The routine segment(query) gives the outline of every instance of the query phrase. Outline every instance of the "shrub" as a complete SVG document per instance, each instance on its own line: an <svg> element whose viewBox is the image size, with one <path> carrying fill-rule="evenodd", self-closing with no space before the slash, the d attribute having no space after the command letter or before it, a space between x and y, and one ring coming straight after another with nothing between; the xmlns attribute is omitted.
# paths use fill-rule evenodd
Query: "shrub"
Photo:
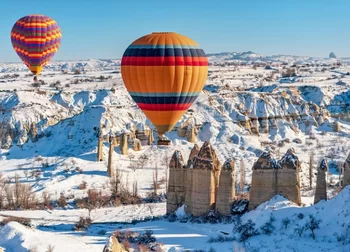
<svg viewBox="0 0 350 252"><path fill-rule="evenodd" d="M289 224L290 224L290 220L287 216L286 218L282 219L282 227L285 229L287 229Z"/></svg>
<svg viewBox="0 0 350 252"><path fill-rule="evenodd" d="M250 238L251 237L259 234L259 232L255 229L255 225L256 225L250 218L246 223L238 227L237 230L239 233L240 234L239 239L240 242L244 242Z"/></svg>
<svg viewBox="0 0 350 252"><path fill-rule="evenodd" d="M315 230L318 229L319 229L319 224L323 221L320 219L316 219L313 215L309 215L309 219L307 223L305 225L305 229L309 229L310 230L312 234L312 238L315 239Z"/></svg>
<svg viewBox="0 0 350 252"><path fill-rule="evenodd" d="M30 227L31 227L31 223L30 219L25 218L21 217L8 217L4 219L0 222L0 226L3 226L10 222L17 222L25 226Z"/></svg>
<svg viewBox="0 0 350 252"><path fill-rule="evenodd" d="M74 229L76 231L78 231L87 230L91 224L91 219L89 218L80 217L79 222L75 224Z"/></svg>
<svg viewBox="0 0 350 252"><path fill-rule="evenodd" d="M275 218L271 215L268 221L262 226L261 227L262 233L265 234L269 235L274 231L275 227L273 225L274 220L275 222Z"/></svg>

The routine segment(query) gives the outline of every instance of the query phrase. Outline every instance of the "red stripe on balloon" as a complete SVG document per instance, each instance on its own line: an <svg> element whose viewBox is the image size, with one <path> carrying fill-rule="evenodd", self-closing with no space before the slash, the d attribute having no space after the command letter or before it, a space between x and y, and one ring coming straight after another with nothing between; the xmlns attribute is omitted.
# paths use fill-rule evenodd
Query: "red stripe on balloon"
<svg viewBox="0 0 350 252"><path fill-rule="evenodd" d="M137 103L140 109L144 110L157 111L164 111L181 110L186 110L193 104L186 103L188 104L153 104Z"/></svg>
<svg viewBox="0 0 350 252"><path fill-rule="evenodd" d="M136 66L186 66L208 66L208 62L206 57L183 57L179 56L173 57L165 56L167 57L136 57L133 56L129 57L123 57L122 60L121 64L123 65Z"/></svg>

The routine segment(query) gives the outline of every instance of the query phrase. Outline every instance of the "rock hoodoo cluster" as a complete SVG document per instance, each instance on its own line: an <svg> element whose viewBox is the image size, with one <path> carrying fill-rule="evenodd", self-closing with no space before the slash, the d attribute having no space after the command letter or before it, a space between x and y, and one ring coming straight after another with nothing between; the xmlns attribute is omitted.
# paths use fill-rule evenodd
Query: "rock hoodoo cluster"
<svg viewBox="0 0 350 252"><path fill-rule="evenodd" d="M267 152L263 153L255 163L252 170L253 170L251 187L250 191L249 210L256 208L257 206L278 194L282 195L292 201L299 205L301 204L299 172L301 168L301 163L295 153L294 149L289 149L281 160L277 161L272 157L271 153Z"/></svg>
<svg viewBox="0 0 350 252"><path fill-rule="evenodd" d="M167 207L167 213L171 213L185 203L185 211L195 216L200 216L205 214L214 209L223 215L230 215L235 194L234 183L234 160L229 160L222 166L216 155L215 151L209 142L205 142L201 148L196 145L193 147L186 165L180 152L176 151L173 155L169 167L170 170L169 175L168 194Z"/></svg>
<svg viewBox="0 0 350 252"><path fill-rule="evenodd" d="M97 161L104 161L103 150L103 143L108 141L109 145L108 160L107 159L108 164L107 167L109 176L113 177L114 173L113 166L113 156L114 148L119 145L121 155L128 155L128 150L130 146L134 151L138 151L142 150L142 145L151 145L154 140L153 133L151 129L145 129L144 125L139 124L128 132L124 132L118 135L115 135L111 133L107 135L102 134L101 129L98 134L97 155Z"/></svg>

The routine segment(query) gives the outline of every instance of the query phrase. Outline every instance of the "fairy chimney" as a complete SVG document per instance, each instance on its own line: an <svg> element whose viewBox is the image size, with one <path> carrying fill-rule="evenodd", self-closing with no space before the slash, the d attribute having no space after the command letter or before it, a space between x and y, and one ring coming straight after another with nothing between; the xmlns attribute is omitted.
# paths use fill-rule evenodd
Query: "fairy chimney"
<svg viewBox="0 0 350 252"><path fill-rule="evenodd" d="M344 164L344 168L343 183L343 188L349 185L350 185L350 152Z"/></svg>
<svg viewBox="0 0 350 252"><path fill-rule="evenodd" d="M299 205L301 204L300 185L300 178L301 162L295 154L295 150L292 148L287 150L287 151L280 161L279 161L277 166L281 168L277 170L277 188L276 193L282 195L288 199Z"/></svg>
<svg viewBox="0 0 350 252"><path fill-rule="evenodd" d="M114 146L115 148L114 143L114 136L110 136L109 138L109 142L110 146L109 147L108 164L107 169L109 177L114 177L113 160Z"/></svg>
<svg viewBox="0 0 350 252"><path fill-rule="evenodd" d="M216 211L220 214L224 216L226 216L230 215L232 210L232 206L235 196L235 177L234 175L235 163L233 159L230 159L226 161L222 167L220 175L218 192L217 196L216 205Z"/></svg>
<svg viewBox="0 0 350 252"><path fill-rule="evenodd" d="M97 154L97 161L103 161L103 138L101 137L98 138Z"/></svg>
<svg viewBox="0 0 350 252"><path fill-rule="evenodd" d="M328 167L327 163L325 159L323 159L320 164L317 175L316 188L314 200L314 204L315 204L322 200L327 200L327 175Z"/></svg>
<svg viewBox="0 0 350 252"><path fill-rule="evenodd" d="M167 214L171 213L177 210L185 201L185 179L184 160L181 153L179 151L175 151L170 161L169 166L169 180L168 184L167 203L167 211L166 209Z"/></svg>
<svg viewBox="0 0 350 252"><path fill-rule="evenodd" d="M121 138L120 141L120 151L122 155L128 155L128 145L127 136L124 132L124 134L122 134L120 138Z"/></svg>
<svg viewBox="0 0 350 252"><path fill-rule="evenodd" d="M154 143L153 130L150 129L147 140L147 144L150 145L152 145L153 141Z"/></svg>
<svg viewBox="0 0 350 252"><path fill-rule="evenodd" d="M195 144L190 153L189 157L185 171L185 189L186 193L185 198L185 212L190 213L192 212L192 202L193 182L193 166L192 166L194 158L196 157L199 152L199 148L197 144Z"/></svg>
<svg viewBox="0 0 350 252"><path fill-rule="evenodd" d="M257 207L257 206L273 197L276 193L277 182L276 179L276 174L277 162L272 156L270 152L263 152L253 166L252 181L251 183L249 205L249 209L253 209Z"/></svg>
<svg viewBox="0 0 350 252"><path fill-rule="evenodd" d="M209 142L205 142L201 148L198 154L193 161L193 169L192 173L193 177L192 188L192 205L191 214L194 216L199 216L207 213L211 210L215 210L215 203L217 195L218 183L221 166L220 161L219 161L213 148Z"/></svg>
<svg viewBox="0 0 350 252"><path fill-rule="evenodd" d="M301 204L299 172L301 168L301 163L295 153L294 149L289 149L279 162L276 161L269 152L264 152L253 166L253 170L251 187L250 191L249 210L252 210L262 203L270 199L275 195L279 194L285 197L299 205Z"/></svg>
<svg viewBox="0 0 350 252"><path fill-rule="evenodd" d="M195 132L195 128L193 125L187 132L187 141L192 142L190 143L194 143L198 140L197 139Z"/></svg>
<svg viewBox="0 0 350 252"><path fill-rule="evenodd" d="M136 138L134 139L133 150L136 151L140 151L142 149L142 145L140 140Z"/></svg>

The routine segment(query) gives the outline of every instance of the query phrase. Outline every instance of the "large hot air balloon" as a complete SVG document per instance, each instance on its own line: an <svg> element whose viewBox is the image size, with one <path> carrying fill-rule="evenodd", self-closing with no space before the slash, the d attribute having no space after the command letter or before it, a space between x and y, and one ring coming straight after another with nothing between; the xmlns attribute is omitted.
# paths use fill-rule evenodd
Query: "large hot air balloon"
<svg viewBox="0 0 350 252"><path fill-rule="evenodd" d="M38 76L42 69L50 60L58 50L60 45L62 34L61 36L61 31L55 20L43 15L28 15L18 20L14 25L11 32L11 41L15 51L24 63L25 63L32 73Z"/></svg>
<svg viewBox="0 0 350 252"><path fill-rule="evenodd" d="M160 137L166 132L170 131L196 99L203 88L208 74L208 61L204 52L195 41L183 35L172 32L154 32L154 33L143 36L133 42L126 50L122 58L121 67L121 72L124 83L127 89L134 101L156 128Z"/></svg>

